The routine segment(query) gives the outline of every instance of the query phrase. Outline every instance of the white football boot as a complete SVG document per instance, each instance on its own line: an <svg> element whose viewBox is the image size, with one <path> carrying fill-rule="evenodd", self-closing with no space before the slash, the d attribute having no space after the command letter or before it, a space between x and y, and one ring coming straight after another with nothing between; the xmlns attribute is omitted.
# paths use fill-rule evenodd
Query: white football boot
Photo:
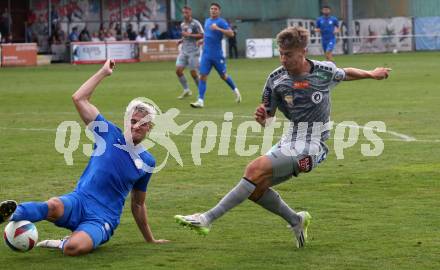
<svg viewBox="0 0 440 270"><path fill-rule="evenodd" d="M63 244L70 236L67 236L62 239L50 240L44 240L40 242L38 242L36 246L41 248L56 249L61 249Z"/></svg>
<svg viewBox="0 0 440 270"><path fill-rule="evenodd" d="M190 229L194 229L198 234L202 235L206 235L209 233L210 229L210 225L201 214L197 213L196 214L184 216L180 215L173 216L178 224L185 227L189 227Z"/></svg>
<svg viewBox="0 0 440 270"><path fill-rule="evenodd" d="M303 248L307 240L307 231L309 224L310 226L311 219L311 215L306 211L302 211L297 213L301 218L301 222L295 226L293 227L289 226L294 234L296 240L296 244L297 248Z"/></svg>
<svg viewBox="0 0 440 270"><path fill-rule="evenodd" d="M237 87L236 89L235 87L234 91L235 97L235 101L236 103L240 103L242 100L241 94L240 93Z"/></svg>
<svg viewBox="0 0 440 270"><path fill-rule="evenodd" d="M195 102L190 104L191 107L196 108L203 108L204 106L204 101L201 99L199 99Z"/></svg>
<svg viewBox="0 0 440 270"><path fill-rule="evenodd" d="M192 95L192 91L188 89L187 89L183 91L182 94L177 97L178 99L182 99L184 98Z"/></svg>

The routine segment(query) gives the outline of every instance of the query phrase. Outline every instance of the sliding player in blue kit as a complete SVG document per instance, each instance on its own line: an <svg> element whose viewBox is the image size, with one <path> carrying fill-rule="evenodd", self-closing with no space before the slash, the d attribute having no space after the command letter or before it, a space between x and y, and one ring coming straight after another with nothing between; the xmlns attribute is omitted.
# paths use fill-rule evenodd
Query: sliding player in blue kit
<svg viewBox="0 0 440 270"><path fill-rule="evenodd" d="M227 22L222 18L220 16L221 6L217 3L212 3L210 6L210 17L205 21L204 28L204 45L200 65L200 77L198 89L199 93L198 99L196 102L189 104L194 108L203 108L204 106L205 93L207 88L207 78L213 66L221 77L228 85L232 90L235 95L235 101L240 104L241 100L241 96L239 91L232 79L226 72L226 64L222 49L222 43L223 34L230 38L235 34Z"/></svg>
<svg viewBox="0 0 440 270"><path fill-rule="evenodd" d="M155 159L140 143L152 129L153 125L152 121L156 113L154 106L135 100L128 105L126 113L127 119L124 133L116 126L104 118L90 100L95 89L102 80L113 73L114 61L107 60L101 69L84 83L72 96L73 102L82 120L94 134L96 143L94 148L94 152L74 191L59 197L54 197L45 202L28 202L17 205L15 201L10 200L0 203L0 222L27 220L31 222L47 220L60 227L72 230L72 235L60 240L44 240L36 245L40 247L61 249L65 255L74 256L86 254L109 240L119 224L126 197L131 191L131 210L134 218L146 242L153 243L165 243L169 240L155 239L148 224L147 209L145 205L146 191L155 163Z"/></svg>

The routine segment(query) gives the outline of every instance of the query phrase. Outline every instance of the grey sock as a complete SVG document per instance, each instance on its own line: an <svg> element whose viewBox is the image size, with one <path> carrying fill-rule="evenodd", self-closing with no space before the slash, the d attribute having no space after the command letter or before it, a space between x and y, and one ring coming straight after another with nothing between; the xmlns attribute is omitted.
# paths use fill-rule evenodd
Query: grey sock
<svg viewBox="0 0 440 270"><path fill-rule="evenodd" d="M212 223L212 222L220 217L228 211L234 207L241 203L245 200L252 194L256 187L254 184L244 178L229 192L229 193L225 195L219 203L214 207L208 211L202 214L208 223Z"/></svg>
<svg viewBox="0 0 440 270"><path fill-rule="evenodd" d="M271 212L282 217L284 219L292 226L297 225L301 220L300 216L296 214L296 212L289 207L281 198L279 194L271 188L269 188L256 203Z"/></svg>
<svg viewBox="0 0 440 270"><path fill-rule="evenodd" d="M199 82L198 77L193 77L194 82L196 86L197 88L199 84Z"/></svg>
<svg viewBox="0 0 440 270"><path fill-rule="evenodd" d="M189 89L188 86L187 80L186 79L184 75L180 77L178 77L179 81L181 84L184 90Z"/></svg>

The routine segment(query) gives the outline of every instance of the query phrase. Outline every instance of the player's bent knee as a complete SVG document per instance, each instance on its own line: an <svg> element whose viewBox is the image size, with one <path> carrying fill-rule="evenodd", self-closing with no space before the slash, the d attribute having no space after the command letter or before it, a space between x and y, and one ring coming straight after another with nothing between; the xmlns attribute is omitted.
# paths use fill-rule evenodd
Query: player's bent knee
<svg viewBox="0 0 440 270"><path fill-rule="evenodd" d="M64 255L71 256L77 256L81 255L79 249L77 245L67 243L63 248L63 251Z"/></svg>
<svg viewBox="0 0 440 270"><path fill-rule="evenodd" d="M68 256L78 256L86 254L91 252L93 248L91 246L90 248L86 247L82 247L78 245L73 245L66 244L63 249L63 253Z"/></svg>
<svg viewBox="0 0 440 270"><path fill-rule="evenodd" d="M83 255L89 253L93 250L93 240L84 232L76 232L67 241L64 245L63 248L63 253L68 256L76 256Z"/></svg>
<svg viewBox="0 0 440 270"><path fill-rule="evenodd" d="M55 198L52 198L47 201L48 207L48 220L52 221L56 220L62 216L64 212L64 206L62 202L59 198L53 197Z"/></svg>
<svg viewBox="0 0 440 270"><path fill-rule="evenodd" d="M254 161L247 165L247 166L245 170L244 176L248 179L253 182L255 182L260 178L261 172L259 168L258 167L257 162Z"/></svg>
<svg viewBox="0 0 440 270"><path fill-rule="evenodd" d="M266 159L263 155L263 157L258 158L253 161L249 163L245 170L245 177L257 184L261 183L261 182L270 177L272 173L271 170L270 161Z"/></svg>

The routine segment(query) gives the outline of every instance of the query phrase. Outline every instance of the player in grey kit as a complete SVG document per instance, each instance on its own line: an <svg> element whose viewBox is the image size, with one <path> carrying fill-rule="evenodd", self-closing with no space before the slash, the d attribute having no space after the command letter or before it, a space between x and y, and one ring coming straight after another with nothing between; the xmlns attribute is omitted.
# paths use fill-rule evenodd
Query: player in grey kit
<svg viewBox="0 0 440 270"><path fill-rule="evenodd" d="M190 7L186 6L182 8L184 20L181 24L182 34L182 39L178 42L182 44L181 50L177 58L176 63L176 74L183 88L183 93L177 98L181 99L192 94L189 88L188 83L185 77L183 72L186 66L190 69L191 75L197 87L198 85L198 72L200 51L197 45L197 40L203 38L203 28L199 21L193 18L192 17L192 11Z"/></svg>
<svg viewBox="0 0 440 270"><path fill-rule="evenodd" d="M301 27L289 27L280 32L277 36L282 66L273 71L268 78L263 93L262 104L256 109L255 116L256 121L264 126L272 122L277 108L291 121L290 129L274 147L265 155L259 157L249 163L240 182L214 207L205 213L186 216L176 215L175 219L180 224L194 229L201 234L207 234L210 229L210 224L231 209L247 199L251 200L273 213L280 216L288 222L294 234L298 248L304 247L307 236L307 228L311 219L310 213L303 211L297 213L286 204L272 187L294 176L311 171L326 158L328 149L324 141L328 139L329 135L328 125L330 112L330 92L332 88L342 81L370 78L378 80L387 79L390 69L381 67L370 71L353 68L337 68L334 63L310 60L306 58L306 47L308 43L308 30Z"/></svg>

